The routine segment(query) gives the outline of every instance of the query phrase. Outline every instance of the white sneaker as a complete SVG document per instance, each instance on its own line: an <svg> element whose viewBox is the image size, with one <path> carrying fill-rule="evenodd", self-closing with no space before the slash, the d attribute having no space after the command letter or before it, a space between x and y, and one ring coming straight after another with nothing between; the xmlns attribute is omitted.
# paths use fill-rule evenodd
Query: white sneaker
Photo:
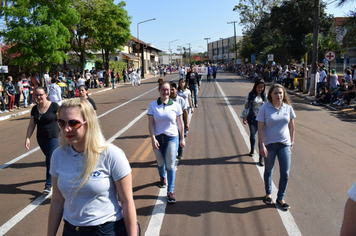
<svg viewBox="0 0 356 236"><path fill-rule="evenodd" d="M2 111L5 113L6 113L10 112L7 110Z"/></svg>
<svg viewBox="0 0 356 236"><path fill-rule="evenodd" d="M335 105L337 105L339 102L339 100L338 100L333 103Z"/></svg>
<svg viewBox="0 0 356 236"><path fill-rule="evenodd" d="M0 111L0 115L2 113L1 109Z"/></svg>

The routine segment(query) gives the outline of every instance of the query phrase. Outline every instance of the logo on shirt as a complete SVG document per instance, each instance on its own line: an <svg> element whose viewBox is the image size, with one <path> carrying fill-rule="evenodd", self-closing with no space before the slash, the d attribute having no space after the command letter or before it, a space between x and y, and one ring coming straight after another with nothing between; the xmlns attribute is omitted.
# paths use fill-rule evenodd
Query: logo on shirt
<svg viewBox="0 0 356 236"><path fill-rule="evenodd" d="M101 173L100 171L95 171L97 172L93 172L92 175L94 177L98 177L102 174Z"/></svg>

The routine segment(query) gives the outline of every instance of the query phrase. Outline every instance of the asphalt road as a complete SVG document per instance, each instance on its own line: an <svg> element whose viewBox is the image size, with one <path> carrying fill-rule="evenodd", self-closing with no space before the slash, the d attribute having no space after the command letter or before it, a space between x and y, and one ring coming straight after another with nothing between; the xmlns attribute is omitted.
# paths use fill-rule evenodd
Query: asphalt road
<svg viewBox="0 0 356 236"><path fill-rule="evenodd" d="M116 89L92 95L98 109L97 114L105 137L124 150L132 167L133 175L133 188L136 207L143 234L152 235L319 235L338 235L340 228L348 190L356 179L355 140L355 117L323 107L310 106L308 101L297 96L291 95L296 115L296 134L289 183L285 199L291 206L290 211L284 212L273 206L267 206L261 201L264 194L264 185L261 176L263 169L257 165L257 155L253 158L248 156L248 127L241 124L239 117L242 111L245 98L253 84L249 81L230 73L219 73L217 82L207 84L204 77L199 96L199 106L193 114L184 152L184 159L179 162L177 174L175 191L177 203L173 205L166 205L163 191L156 186L159 178L149 137L146 111L150 102L158 98L157 77L144 80L141 86L135 87L125 85ZM31 138L31 154L24 147L25 135L29 119L29 113L6 120L0 121L1 140L0 145L0 235L46 235L50 195L46 200L42 194L45 172L44 157L37 147L35 135ZM278 186L278 166L275 167L273 182ZM166 80L178 80L178 74L167 75Z"/></svg>

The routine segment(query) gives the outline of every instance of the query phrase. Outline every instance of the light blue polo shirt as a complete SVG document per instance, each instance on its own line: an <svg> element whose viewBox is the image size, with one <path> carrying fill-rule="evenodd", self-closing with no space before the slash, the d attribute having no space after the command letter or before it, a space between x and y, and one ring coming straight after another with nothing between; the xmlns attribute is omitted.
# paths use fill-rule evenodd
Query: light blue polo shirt
<svg viewBox="0 0 356 236"><path fill-rule="evenodd" d="M288 126L290 120L296 118L295 112L291 106L285 103L283 103L279 110L274 107L269 101L263 105L261 107L255 120L265 123L264 130L264 144L267 145L273 143L282 143L286 145L291 145L290 134Z"/></svg>

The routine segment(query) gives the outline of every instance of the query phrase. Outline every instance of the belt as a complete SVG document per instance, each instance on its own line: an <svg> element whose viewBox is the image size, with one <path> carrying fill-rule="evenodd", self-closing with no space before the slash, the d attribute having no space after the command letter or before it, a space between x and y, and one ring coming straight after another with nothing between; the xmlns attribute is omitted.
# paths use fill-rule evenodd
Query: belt
<svg viewBox="0 0 356 236"><path fill-rule="evenodd" d="M96 226L75 226L69 223L68 221L64 220L65 224L65 225L74 230L78 232L84 232L93 231L97 230L103 226L107 225L105 224L113 223L111 222L107 222L103 224Z"/></svg>

